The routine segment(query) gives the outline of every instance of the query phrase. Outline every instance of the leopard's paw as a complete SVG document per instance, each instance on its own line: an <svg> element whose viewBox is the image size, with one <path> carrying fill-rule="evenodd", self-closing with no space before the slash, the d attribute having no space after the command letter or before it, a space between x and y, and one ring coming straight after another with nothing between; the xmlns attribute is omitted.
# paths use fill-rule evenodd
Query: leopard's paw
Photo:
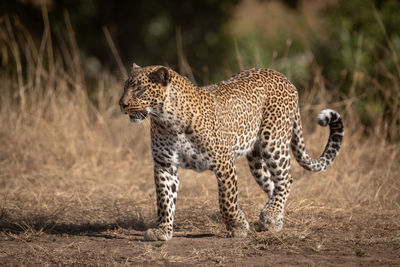
<svg viewBox="0 0 400 267"><path fill-rule="evenodd" d="M283 226L283 215L281 214L276 215L272 213L268 212L261 212L260 217L260 222L258 226L257 231L265 231L270 230L268 231L278 232L282 230Z"/></svg>
<svg viewBox="0 0 400 267"><path fill-rule="evenodd" d="M249 229L249 225L247 221L245 221L241 223L240 224L235 226L229 230L228 231L228 237L238 238L242 238L247 236Z"/></svg>
<svg viewBox="0 0 400 267"><path fill-rule="evenodd" d="M148 229L144 234L144 240L147 241L157 241L161 240L162 241L167 241L171 239L172 237L172 232L166 231L164 229L158 228L151 228L153 229Z"/></svg>

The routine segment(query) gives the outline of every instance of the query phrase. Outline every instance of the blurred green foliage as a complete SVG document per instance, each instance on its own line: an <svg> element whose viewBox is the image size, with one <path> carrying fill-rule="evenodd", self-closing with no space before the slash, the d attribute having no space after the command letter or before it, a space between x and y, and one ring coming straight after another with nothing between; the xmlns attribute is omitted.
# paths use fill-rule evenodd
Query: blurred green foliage
<svg viewBox="0 0 400 267"><path fill-rule="evenodd" d="M400 18L399 14L400 6L400 1L368 1L360 0L346 1L342 0L336 9L326 11L327 29L327 35L331 37L331 42L319 45L315 51L320 65L329 66L324 69L324 77L332 83L339 81L341 85L340 90L347 97L356 97L360 100L356 103L358 112L363 124L373 128L378 118L383 117L387 124L388 134L387 138L391 139L400 137L400 112L399 108L400 94L399 84L400 80Z"/></svg>
<svg viewBox="0 0 400 267"><path fill-rule="evenodd" d="M377 61L384 61L389 69L393 69L396 59L390 53L386 53L388 39L392 42L396 51L400 52L399 40L400 36L400 15L399 17L400 3L397 1L376 1L375 5L372 1L358 0L348 1L342 0L337 8L326 10L325 12L328 25L326 35L330 36L329 41L316 47L316 56L320 58L319 63L330 67L325 69L325 77L331 81L340 80L343 70L350 71L357 69L373 76L376 72L375 70ZM352 77L346 75L347 82L351 83ZM343 89L348 90L348 85ZM378 21L382 20L382 26Z"/></svg>

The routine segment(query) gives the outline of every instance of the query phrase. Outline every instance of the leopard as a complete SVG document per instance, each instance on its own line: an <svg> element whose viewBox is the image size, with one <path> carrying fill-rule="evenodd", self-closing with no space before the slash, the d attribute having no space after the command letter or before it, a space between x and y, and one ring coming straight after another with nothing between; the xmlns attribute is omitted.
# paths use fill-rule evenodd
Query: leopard
<svg viewBox="0 0 400 267"><path fill-rule="evenodd" d="M267 201L260 213L257 231L266 231L279 232L283 226L284 211L293 181L291 172L290 149L300 166L311 172L324 171L332 164L339 153L344 134L343 120L338 112L329 108L321 111L317 117L317 123L322 126L329 126L329 136L324 150L319 158L312 158L306 149L299 109L297 89L284 75L277 71L265 68L250 68L217 83L201 87L195 84L169 67L159 65L140 67L134 63L131 71L123 86L123 94L119 101L120 110L134 123L140 123L150 116L151 151L154 164L154 178L157 208L157 222L155 227L147 229L144 233L144 241L169 240L173 237L174 219L179 183L178 168L190 169L200 172L209 170L215 174L218 188L219 210L226 229L227 237L244 238L250 230L249 224L238 202L238 182L234 161L241 157L246 157L250 171L256 182L267 195Z"/></svg>

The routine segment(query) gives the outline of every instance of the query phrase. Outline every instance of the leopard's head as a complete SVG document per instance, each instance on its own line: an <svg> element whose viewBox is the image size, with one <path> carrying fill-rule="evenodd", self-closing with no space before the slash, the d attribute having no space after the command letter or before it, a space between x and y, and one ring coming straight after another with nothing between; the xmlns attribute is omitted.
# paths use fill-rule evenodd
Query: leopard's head
<svg viewBox="0 0 400 267"><path fill-rule="evenodd" d="M119 102L122 112L129 115L131 122L141 122L146 118L148 114L155 114L157 111L163 104L167 94L167 88L171 81L171 75L168 68L161 66L140 67L134 63L133 66L132 71L128 79L125 81L123 94Z"/></svg>

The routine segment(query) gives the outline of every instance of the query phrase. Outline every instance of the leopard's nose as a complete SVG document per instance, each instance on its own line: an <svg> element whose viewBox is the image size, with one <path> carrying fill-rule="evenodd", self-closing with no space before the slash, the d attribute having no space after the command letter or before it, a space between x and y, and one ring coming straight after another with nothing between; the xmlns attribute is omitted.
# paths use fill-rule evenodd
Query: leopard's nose
<svg viewBox="0 0 400 267"><path fill-rule="evenodd" d="M128 105L124 103L123 99L121 98L119 102L119 104L122 112L123 111L127 108Z"/></svg>

